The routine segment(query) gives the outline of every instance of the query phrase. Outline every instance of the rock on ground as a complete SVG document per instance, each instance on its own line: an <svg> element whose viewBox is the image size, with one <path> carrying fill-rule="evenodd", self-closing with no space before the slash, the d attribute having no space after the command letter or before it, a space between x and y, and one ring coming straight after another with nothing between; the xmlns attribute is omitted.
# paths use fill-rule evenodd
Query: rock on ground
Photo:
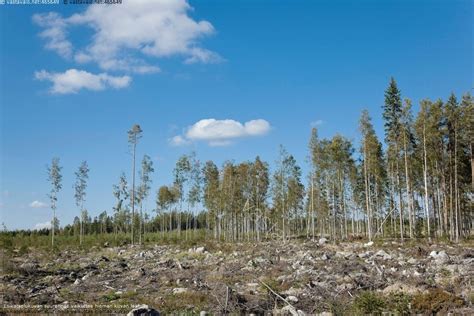
<svg viewBox="0 0 474 316"><path fill-rule="evenodd" d="M127 315L128 316L159 316L160 314L158 311L152 308L147 305L142 305L130 311Z"/></svg>

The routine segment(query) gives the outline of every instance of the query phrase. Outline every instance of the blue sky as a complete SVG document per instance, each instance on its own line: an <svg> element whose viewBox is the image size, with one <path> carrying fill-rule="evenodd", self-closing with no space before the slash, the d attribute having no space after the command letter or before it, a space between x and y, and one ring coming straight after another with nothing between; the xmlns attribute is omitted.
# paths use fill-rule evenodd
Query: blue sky
<svg viewBox="0 0 474 316"><path fill-rule="evenodd" d="M0 139L1 143L0 204L1 221L10 229L27 228L49 221L51 216L46 195L49 189L45 167L54 156L60 157L63 168L63 189L59 195L58 216L62 224L70 222L77 213L73 198L74 172L82 160L87 160L91 168L86 207L93 216L113 206L112 187L123 170L130 176L130 156L128 152L126 131L136 122L145 130L138 148L138 157L148 153L154 160L153 191L147 206L153 209L156 187L172 182L172 170L177 157L194 150L202 161L212 159L219 165L228 158L239 162L260 156L272 164L277 158L279 144L283 144L306 171L307 142L312 124L317 124L322 138L339 133L357 141L357 120L362 109L367 108L372 115L378 134L382 136L381 108L384 90L391 76L395 76L404 97L410 97L416 105L423 98L446 98L452 91L459 95L472 89L472 1L358 1L356 6L352 1L214 1L150 2L143 7L134 1L131 11L122 6L91 8L84 5L0 6ZM183 144L176 146L171 141L176 135ZM228 134L219 138L214 134L223 130Z"/></svg>

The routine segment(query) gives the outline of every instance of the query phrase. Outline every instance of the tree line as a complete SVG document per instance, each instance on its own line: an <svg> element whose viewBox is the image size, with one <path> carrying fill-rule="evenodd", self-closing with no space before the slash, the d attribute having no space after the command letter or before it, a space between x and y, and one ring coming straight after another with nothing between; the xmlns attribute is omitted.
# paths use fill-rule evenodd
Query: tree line
<svg viewBox="0 0 474 316"><path fill-rule="evenodd" d="M63 228L61 233L78 235L82 244L84 234L129 233L131 243L142 243L144 234L173 232L185 239L198 230L204 230L209 237L224 241L264 240L271 238L287 239L298 236L313 238L324 236L334 241L365 237L371 240L378 237L415 238L447 238L456 242L472 233L473 220L474 160L473 155L474 103L471 95L467 92L460 100L452 93L447 101L423 99L419 111L414 116L411 99L403 99L396 82L392 77L386 90L383 108L384 136L383 143L376 135L369 112L363 109L359 121L360 143L356 144L339 133L331 138L320 138L317 129L313 128L309 137L308 156L311 167L309 174L304 177L296 159L281 145L272 173L268 163L257 157L252 161L239 162L227 161L219 167L212 161L200 162L195 153L181 156L176 163L173 173L173 182L159 187L155 193L153 210L146 210L145 206L151 192L151 175L154 171L153 163L149 156L144 156L136 173L136 149L143 132L139 125L135 125L127 132L131 153L131 184L124 172L111 190L116 201L111 214L104 212L92 220L84 207L89 169L85 160L78 168L74 185L76 205L80 214L74 219L74 223ZM52 185L49 195L53 216L51 234L53 245L55 232L59 229L56 213L57 195L63 186L59 158L54 158L48 169L48 179Z"/></svg>

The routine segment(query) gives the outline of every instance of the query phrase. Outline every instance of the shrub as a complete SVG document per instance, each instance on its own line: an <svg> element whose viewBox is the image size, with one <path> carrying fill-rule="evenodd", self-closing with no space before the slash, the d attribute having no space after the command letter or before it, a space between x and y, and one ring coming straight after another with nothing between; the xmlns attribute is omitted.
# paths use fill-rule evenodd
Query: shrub
<svg viewBox="0 0 474 316"><path fill-rule="evenodd" d="M394 293L389 296L386 300L387 305L387 309L391 312L396 312L398 316L399 315L409 315L411 312L411 300L412 300L411 296L407 294L402 292L397 292L399 293Z"/></svg>
<svg viewBox="0 0 474 316"><path fill-rule="evenodd" d="M363 314L377 314L381 313L384 308L386 304L384 299L375 292L367 291L363 292L355 299L354 304L357 310Z"/></svg>
<svg viewBox="0 0 474 316"><path fill-rule="evenodd" d="M413 307L415 311L424 312L429 312L430 314L443 313L443 314L452 309L462 307L464 304L464 300L450 293L438 288L435 288L426 293L418 295L413 298Z"/></svg>

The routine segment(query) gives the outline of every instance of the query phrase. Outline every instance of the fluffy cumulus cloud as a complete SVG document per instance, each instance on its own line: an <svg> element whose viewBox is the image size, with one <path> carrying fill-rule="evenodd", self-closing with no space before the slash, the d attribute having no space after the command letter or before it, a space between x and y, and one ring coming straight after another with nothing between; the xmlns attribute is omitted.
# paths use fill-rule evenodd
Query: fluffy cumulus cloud
<svg viewBox="0 0 474 316"><path fill-rule="evenodd" d="M194 141L205 141L212 146L223 146L231 144L233 140L239 138L266 135L270 130L271 126L266 120L260 119L253 120L243 123L230 119L218 120L211 118L209 119L203 119L188 127L183 135L177 135L171 139L171 144L176 145L184 145Z"/></svg>
<svg viewBox="0 0 474 316"><path fill-rule="evenodd" d="M48 222L40 223L35 224L34 228L33 228L34 230L49 229L51 228L51 223L49 220Z"/></svg>
<svg viewBox="0 0 474 316"><path fill-rule="evenodd" d="M207 20L196 21L187 14L193 9L186 0L124 0L122 5L106 6L98 5L88 6L84 12L74 14L68 17L63 17L56 13L37 14L33 16L33 21L44 29L39 35L46 40L45 47L56 52L65 58L72 57L79 63L95 63L105 70L124 71L138 73L151 73L161 71L158 66L148 64L144 59L182 56L184 63L194 63L198 62L207 63L219 62L223 59L216 53L204 48L199 44L199 40L214 33L214 28ZM88 27L94 32L84 47L74 47L68 39L68 32L75 28Z"/></svg>
<svg viewBox="0 0 474 316"><path fill-rule="evenodd" d="M28 205L32 208L43 208L47 207L47 204L43 202L36 200L32 202Z"/></svg>
<svg viewBox="0 0 474 316"><path fill-rule="evenodd" d="M112 76L105 73L93 74L82 70L70 69L62 73L53 73L43 70L35 73L35 78L42 81L50 81L52 85L50 92L54 94L65 94L76 93L82 89L97 91L103 90L108 87L119 89L129 86L132 77L126 76Z"/></svg>

